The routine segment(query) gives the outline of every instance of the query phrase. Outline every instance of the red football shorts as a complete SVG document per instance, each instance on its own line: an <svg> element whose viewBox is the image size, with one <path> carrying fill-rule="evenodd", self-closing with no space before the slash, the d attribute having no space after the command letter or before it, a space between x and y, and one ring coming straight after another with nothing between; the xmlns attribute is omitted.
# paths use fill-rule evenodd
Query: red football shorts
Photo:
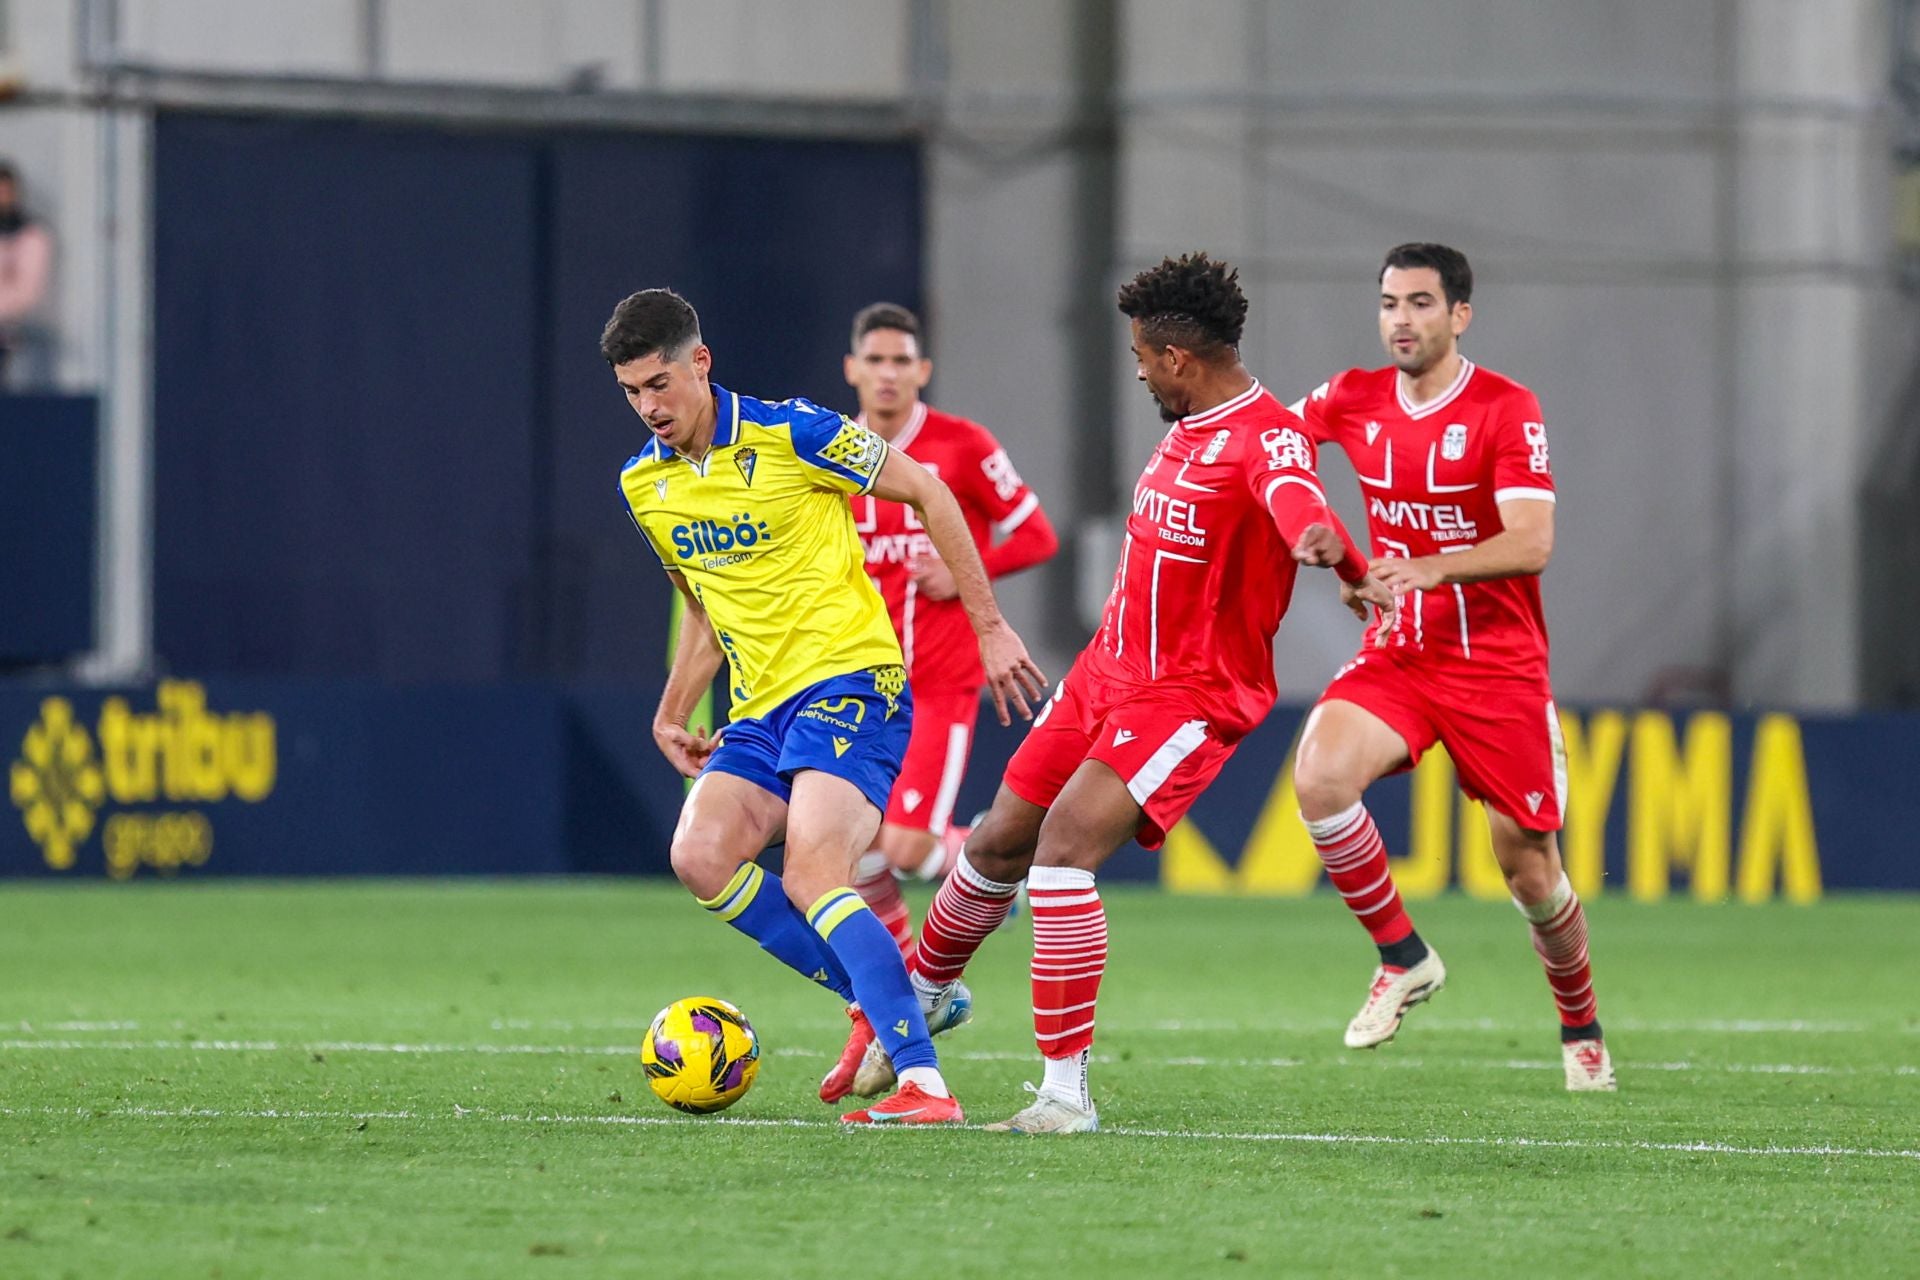
<svg viewBox="0 0 1920 1280"><path fill-rule="evenodd" d="M1453 760L1462 792L1512 817L1523 829L1554 832L1562 827L1566 787L1566 758L1557 708L1545 683L1494 679L1481 672L1450 670L1403 658L1390 650L1363 652L1339 672L1320 701L1344 700L1369 711L1395 730L1408 746L1410 769L1437 740Z"/></svg>
<svg viewBox="0 0 1920 1280"><path fill-rule="evenodd" d="M979 691L915 692L911 732L900 773L892 790L884 819L885 823L938 835L945 834L966 768L980 705Z"/></svg>
<svg viewBox="0 0 1920 1280"><path fill-rule="evenodd" d="M1086 760L1098 760L1115 770L1144 812L1136 833L1140 845L1155 850L1222 768L1239 740L1225 741L1213 730L1189 690L1163 686L1113 686L1089 676L1076 664L1039 716L1007 767L1003 782L1017 796L1043 808L1051 805L1076 769Z"/></svg>

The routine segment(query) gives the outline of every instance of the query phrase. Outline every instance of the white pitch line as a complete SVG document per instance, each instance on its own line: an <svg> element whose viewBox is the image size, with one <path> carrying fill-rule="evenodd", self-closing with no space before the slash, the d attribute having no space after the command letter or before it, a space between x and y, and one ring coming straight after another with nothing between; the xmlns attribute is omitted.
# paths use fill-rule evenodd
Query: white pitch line
<svg viewBox="0 0 1920 1280"><path fill-rule="evenodd" d="M0 1052L282 1052L426 1056L443 1055L633 1057L640 1053L639 1045L504 1044L433 1042L222 1040L118 1040L0 1039ZM1292 1069L1316 1067L1420 1069L1561 1070L1560 1062L1543 1059L1433 1059L1391 1054L1365 1057L1339 1056L1319 1061L1288 1057L1223 1057L1189 1056L1137 1060L1147 1065L1232 1069ZM1920 1075L1920 1065L1860 1066L1784 1063L1711 1063L1625 1060L1621 1065L1629 1070L1780 1075ZM969 1062L1032 1062L1035 1055L1029 1052L948 1049L943 1058ZM836 1056L828 1051L784 1045L771 1051L772 1056L817 1059ZM1137 1061L1112 1054L1099 1054L1092 1061L1105 1065Z"/></svg>
<svg viewBox="0 0 1920 1280"><path fill-rule="evenodd" d="M1185 1141L1294 1143L1298 1144L1637 1151L1755 1157L1811 1157L1920 1160L1920 1150L1815 1146L1747 1146L1715 1141L1666 1142L1536 1138L1493 1135L1402 1135L1146 1129L1120 1126L1101 1130L1108 1135ZM0 1108L0 1117L68 1117L82 1119L239 1119L349 1121L386 1120L460 1122L475 1120L510 1124L645 1127L715 1124L732 1127L847 1130L836 1121L742 1117L707 1117L699 1119L657 1116L496 1113L456 1106L452 1113L401 1111L320 1111L307 1109L115 1108ZM979 1125L955 1127L980 1132Z"/></svg>
<svg viewBox="0 0 1920 1280"><path fill-rule="evenodd" d="M1412 1058L1393 1055L1335 1057L1321 1061L1282 1057L1254 1058L1221 1058L1192 1056L1157 1059L1125 1059L1113 1054L1095 1054L1092 1061L1100 1065L1146 1061L1151 1065L1238 1069L1253 1068L1288 1069L1320 1066L1411 1069L1460 1068L1560 1071L1564 1067L1560 1061L1514 1059L1498 1060ZM1646 1062L1622 1059L1622 1069L1674 1072L1709 1072L1794 1075L1920 1075L1920 1066L1857 1067L1814 1064L1707 1064L1684 1061ZM1034 1062L1037 1055L1032 1052L983 1051L957 1051L949 1049L942 1052L942 1059L987 1062ZM834 1058L833 1053L800 1047L782 1047L772 1051L776 1057Z"/></svg>
<svg viewBox="0 0 1920 1280"><path fill-rule="evenodd" d="M1725 1020L1655 1021L1608 1018L1605 1025L1612 1031L1712 1034L1810 1034L1814 1035L1880 1033L1914 1034L1920 1027L1876 1025L1862 1022L1824 1021L1796 1019L1772 1020L1744 1019ZM1253 1021L1166 1019L1138 1026L1117 1023L1108 1029L1119 1032L1256 1032L1317 1033L1344 1029L1346 1023L1306 1021ZM1422 1017L1419 1024L1423 1029L1445 1031L1519 1032L1537 1030L1539 1022L1516 1023L1487 1018L1465 1019Z"/></svg>
<svg viewBox="0 0 1920 1280"><path fill-rule="evenodd" d="M398 1043L341 1041L287 1042L268 1040L38 1040L0 1040L0 1051L147 1051L361 1053L404 1055L468 1054L518 1056L638 1056L640 1046L537 1045L525 1044Z"/></svg>

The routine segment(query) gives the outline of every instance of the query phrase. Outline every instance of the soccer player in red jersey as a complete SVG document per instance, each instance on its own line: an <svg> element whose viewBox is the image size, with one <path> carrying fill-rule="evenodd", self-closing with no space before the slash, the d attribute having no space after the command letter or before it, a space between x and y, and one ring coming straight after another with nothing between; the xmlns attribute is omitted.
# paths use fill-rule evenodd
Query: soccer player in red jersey
<svg viewBox="0 0 1920 1280"><path fill-rule="evenodd" d="M1022 878L1028 882L1034 930L1032 1005L1045 1074L1033 1103L995 1129L1032 1133L1071 1133L1098 1128L1087 1079L1096 998L1107 956L1107 928L1094 873L1129 838L1155 849L1277 698L1271 646L1301 564L1334 566L1358 602L1392 609L1392 594L1367 574L1366 563L1326 503L1314 470L1315 449L1301 422L1249 374L1237 351L1248 305L1231 268L1194 253L1144 271L1118 292L1119 309L1129 317L1136 368L1170 427L1136 484L1119 566L1100 627L1015 754L989 814L974 830L929 911L909 970L925 1009L935 1008L985 937L1004 919Z"/></svg>
<svg viewBox="0 0 1920 1280"><path fill-rule="evenodd" d="M1567 788L1564 749L1548 673L1548 647L1539 580L1553 547L1555 494L1543 413L1531 390L1462 356L1457 345L1471 321L1472 272L1464 255L1443 245L1415 243L1390 250L1380 276L1379 325L1391 366L1342 373L1295 406L1318 441L1339 444L1354 466L1366 502L1376 577L1398 595L1402 607L1375 623L1356 657L1340 671L1310 715L1296 755L1295 781L1305 821L1333 883L1379 947L1380 959L1363 1006L1344 1035L1348 1047L1372 1047L1393 1038L1405 1013L1442 987L1446 968L1413 928L1391 877L1383 842L1361 798L1366 788L1387 773L1408 769L1437 741L1447 748L1466 794L1485 802L1494 851L1517 907L1527 919L1560 1015L1566 1088L1576 1091L1613 1090L1614 1076L1597 1017L1582 908L1562 868L1556 842Z"/></svg>
<svg viewBox="0 0 1920 1280"><path fill-rule="evenodd" d="M879 590L901 642L914 699L913 733L875 851L864 860L856 887L905 952L910 951L914 932L893 871L936 880L945 870L952 810L969 754L985 676L952 578L911 507L868 496L851 498L870 576ZM1042 564L1058 551L1058 538L1036 494L1023 482L1001 444L980 424L932 408L920 398L933 370L921 347L920 325L912 311L878 302L855 316L845 376L858 395L862 424L944 480L957 498L991 579Z"/></svg>

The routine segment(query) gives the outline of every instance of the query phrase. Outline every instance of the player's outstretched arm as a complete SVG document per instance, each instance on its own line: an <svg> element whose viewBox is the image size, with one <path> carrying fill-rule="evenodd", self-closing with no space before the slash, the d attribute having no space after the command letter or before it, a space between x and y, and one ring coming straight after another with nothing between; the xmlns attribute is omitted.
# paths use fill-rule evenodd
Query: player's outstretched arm
<svg viewBox="0 0 1920 1280"><path fill-rule="evenodd" d="M685 605L669 675L651 728L657 745L675 769L688 778L697 775L714 747L706 725L689 727L688 721L721 666L723 654L705 610L680 573L669 570L669 577L683 596Z"/></svg>
<svg viewBox="0 0 1920 1280"><path fill-rule="evenodd" d="M985 672L1001 725L1011 724L1010 706L1025 719L1032 719L1032 706L1041 700L1047 683L1017 634L1000 613L979 554L958 503L944 482L900 451L891 449L869 492L885 500L906 503L916 510L936 551L951 572L960 599L979 640Z"/></svg>
<svg viewBox="0 0 1920 1280"><path fill-rule="evenodd" d="M1374 562L1372 571L1396 593L1433 590L1441 586L1536 575L1544 571L1550 559L1554 541L1554 503L1544 499L1513 499L1498 504L1504 530L1465 550L1442 555L1406 559L1392 558Z"/></svg>

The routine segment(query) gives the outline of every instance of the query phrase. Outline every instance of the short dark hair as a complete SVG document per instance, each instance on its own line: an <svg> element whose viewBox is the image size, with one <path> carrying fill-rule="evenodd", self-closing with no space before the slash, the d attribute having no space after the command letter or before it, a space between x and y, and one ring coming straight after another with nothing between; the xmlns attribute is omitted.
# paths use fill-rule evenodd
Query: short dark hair
<svg viewBox="0 0 1920 1280"><path fill-rule="evenodd" d="M602 332L600 343L601 353L611 366L617 366L658 353L669 359L677 359L701 341L700 324L696 311L686 299L670 289L654 288L634 293L619 302Z"/></svg>
<svg viewBox="0 0 1920 1280"><path fill-rule="evenodd" d="M1178 346L1213 360L1239 346L1249 305L1240 287L1237 270L1211 259L1202 251L1163 260L1159 265L1141 272L1118 291L1117 304L1121 313L1141 323L1143 337L1153 344Z"/></svg>
<svg viewBox="0 0 1920 1280"><path fill-rule="evenodd" d="M861 309L853 319L850 348L856 350L864 337L877 330L895 330L911 336L919 343L921 339L920 322L915 314L903 306L887 302L876 302Z"/></svg>
<svg viewBox="0 0 1920 1280"><path fill-rule="evenodd" d="M1440 276L1444 299L1449 306L1470 302L1473 286L1473 273L1465 255L1456 249L1436 243L1414 242L1399 245L1388 251L1378 277L1382 280L1387 269L1430 268Z"/></svg>

